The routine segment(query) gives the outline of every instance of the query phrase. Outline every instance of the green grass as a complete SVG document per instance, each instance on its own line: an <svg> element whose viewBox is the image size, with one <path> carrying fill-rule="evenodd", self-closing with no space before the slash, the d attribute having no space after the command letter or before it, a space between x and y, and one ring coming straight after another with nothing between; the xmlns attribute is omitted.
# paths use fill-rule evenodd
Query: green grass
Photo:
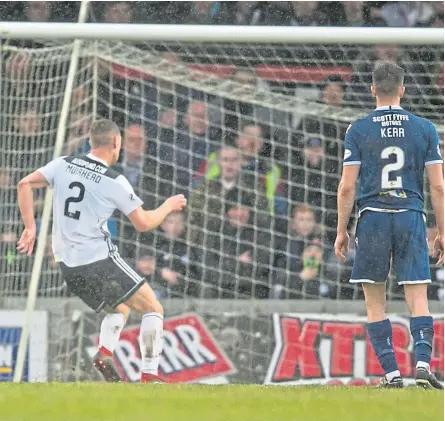
<svg viewBox="0 0 445 421"><path fill-rule="evenodd" d="M95 383L4 384L0 385L0 421L7 421L203 421L323 421L327 420L350 421L440 421L444 419L444 393L413 388L401 390L378 390L374 388L296 387L277 387L232 385L227 386L170 385L115 384Z"/></svg>

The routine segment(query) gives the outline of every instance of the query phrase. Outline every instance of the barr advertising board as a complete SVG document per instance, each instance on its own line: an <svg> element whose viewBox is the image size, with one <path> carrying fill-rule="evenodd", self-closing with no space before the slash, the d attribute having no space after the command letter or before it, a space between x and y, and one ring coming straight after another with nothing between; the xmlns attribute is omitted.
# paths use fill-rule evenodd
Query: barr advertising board
<svg viewBox="0 0 445 421"><path fill-rule="evenodd" d="M159 371L160 377L165 381L171 383L207 382L223 384L229 382L227 376L235 373L234 366L213 336L202 319L196 314L190 313L165 320L163 336L164 340L163 351L160 362ZM115 351L115 364L123 379L132 382L139 381L140 376L141 360L138 341L139 333L139 325L126 327L121 334L119 343ZM95 348L91 348L87 351L91 357L95 352ZM98 343L98 335L93 335L93 342Z"/></svg>
<svg viewBox="0 0 445 421"><path fill-rule="evenodd" d="M377 383L383 374L366 334L366 317L349 314L342 315L298 313L250 316L237 313L231 314L186 313L165 319L164 332L164 347L160 365L160 375L166 382L179 383L262 383L270 385L302 385L315 384L338 385L363 385ZM139 321L135 318L124 329L115 352L114 362L124 381L139 382L141 362L138 340L139 332ZM393 340L396 356L406 384L414 382L414 361L413 342L409 328L409 317L390 316L393 327ZM436 315L434 327L435 331L431 367L440 381L444 379L444 317ZM95 329L86 331L85 344L90 363L97 349L100 318L95 315L96 323L87 324ZM100 380L90 365L84 371L95 380Z"/></svg>
<svg viewBox="0 0 445 421"><path fill-rule="evenodd" d="M47 345L47 338L48 328L47 313L43 311L36 311L32 314L29 336L29 340L24 368L23 381L28 381L43 382L47 380L47 356L48 352ZM0 381L12 381L17 360L17 355L22 329L25 319L25 312L19 311L0 311Z"/></svg>

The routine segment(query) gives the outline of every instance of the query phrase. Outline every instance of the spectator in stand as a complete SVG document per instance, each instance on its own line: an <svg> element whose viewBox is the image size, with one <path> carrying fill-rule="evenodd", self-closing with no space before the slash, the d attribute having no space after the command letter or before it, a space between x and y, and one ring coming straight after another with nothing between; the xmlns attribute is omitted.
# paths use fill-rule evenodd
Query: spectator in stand
<svg viewBox="0 0 445 421"><path fill-rule="evenodd" d="M103 19L104 23L134 23L134 13L133 6L131 2L121 1L104 2L105 9L103 11Z"/></svg>
<svg viewBox="0 0 445 421"><path fill-rule="evenodd" d="M293 15L290 23L295 26L317 26L340 25L345 24L345 17L343 8L340 2L292 1Z"/></svg>
<svg viewBox="0 0 445 421"><path fill-rule="evenodd" d="M145 206L150 209L154 208L158 205L157 200L163 200L170 189L165 184L166 179L169 175L163 165L158 163L156 157L156 146L155 142L149 142L144 127L138 124L131 124L125 128L123 135L123 149L120 161L115 168L119 171L124 174L134 189L136 193L143 201ZM162 198L156 198L155 195L160 195Z"/></svg>
<svg viewBox="0 0 445 421"><path fill-rule="evenodd" d="M348 124L340 121L334 121L330 122L325 119L321 119L316 116L306 116L301 122L299 130L300 135L295 137L296 145L299 148L305 147L300 144L301 134L308 136L318 137L324 140L324 147L326 154L326 162L325 171L331 176L340 175L342 170L342 146L341 148ZM320 102L326 105L340 109L344 106L345 94L345 83L342 77L338 75L331 75L324 79L320 86ZM333 177L331 182L334 182Z"/></svg>
<svg viewBox="0 0 445 421"><path fill-rule="evenodd" d="M314 210L309 204L296 205L288 236L278 240L275 264L276 268L274 278L275 284L270 298L299 298L303 297L312 298L322 297L331 298L336 298L337 286L332 282L325 282L320 275L320 268L323 257L323 245L322 232L316 222L316 215ZM327 280L337 279L338 272L330 270L333 277L326 276Z"/></svg>
<svg viewBox="0 0 445 421"><path fill-rule="evenodd" d="M8 139L8 143L5 147L4 160L4 165L14 169L14 184L28 173L30 169L41 167L51 159L53 151L54 137L47 132L45 134L42 122L42 114L32 105L26 105L23 110L14 115L11 133ZM41 189L35 193L35 198L34 205L36 210L41 210L43 202L45 191Z"/></svg>
<svg viewBox="0 0 445 421"><path fill-rule="evenodd" d="M155 241L152 234L145 235L141 240L141 244L140 257L137 259L136 266L144 275L151 275L150 283L159 298L174 297L186 295L194 295L196 285L189 280L194 279L193 270L189 271L187 278L188 254L188 250L185 237L186 230L185 225L185 217L183 213L177 212L169 215L161 225L159 230L155 236ZM154 243L153 251L149 251Z"/></svg>
<svg viewBox="0 0 445 421"><path fill-rule="evenodd" d="M189 99L194 97L191 90L184 86L176 84L168 80L159 78L152 81L145 81L138 86L135 85L133 89L136 95L130 106L132 111L136 115L141 115L147 123L147 131L150 137L159 137L159 128L166 127L175 128L178 120L177 114L172 120L172 113L183 115L187 109ZM167 74L171 73L176 75L188 71L183 63L181 63L179 56L171 53L165 53L157 66L157 71L163 74Z"/></svg>
<svg viewBox="0 0 445 421"><path fill-rule="evenodd" d="M158 95L154 100L160 104L162 109L174 109L182 113L186 112L189 100L193 95L187 87L173 83L173 82L163 79L157 79L156 84ZM158 72L165 74L173 73L177 75L180 74L186 76L189 71L188 67L183 63L178 55L170 52L168 52L161 55L162 58L157 67Z"/></svg>
<svg viewBox="0 0 445 421"><path fill-rule="evenodd" d="M147 140L144 129L141 125L133 124L125 128L124 134L123 145L124 145L123 158L120 164L122 168L123 173L133 187L139 188L143 169L143 164L144 156L147 144ZM138 195L144 192L135 191Z"/></svg>
<svg viewBox="0 0 445 421"><path fill-rule="evenodd" d="M359 27L364 26L365 22L364 21L364 1L342 1L342 5L345 13L346 19L346 25L348 26Z"/></svg>
<svg viewBox="0 0 445 421"><path fill-rule="evenodd" d="M249 98L258 98L262 96L267 96L269 89L267 84L262 79L258 78L252 69L239 67L235 69L230 81L231 83L228 90L237 100L218 97L211 101L209 108L209 119L212 123L225 129L225 136L229 138L234 138L242 129L243 120L247 119L260 122L264 127L263 131L267 131L271 137L283 144L287 144L288 134L289 117L287 113L279 110L268 108L262 105L252 103Z"/></svg>
<svg viewBox="0 0 445 421"><path fill-rule="evenodd" d="M171 188L169 178L170 176L165 168L157 163L155 149L157 144L148 141L144 128L140 125L136 124L132 124L125 128L123 135L123 148L120 161L115 167L117 171L124 174L133 187L135 192L141 199L144 203L144 208L152 209L157 207L159 201L163 201ZM109 227L112 234L120 229L120 235L124 240L122 252L126 257L134 258L136 243L139 238L139 234L135 231L125 218L121 218L121 227L113 227L113 221L109 221Z"/></svg>
<svg viewBox="0 0 445 421"><path fill-rule="evenodd" d="M257 2L253 1L237 1L236 4L234 23L236 25L249 25L250 23L250 18L251 16L252 10L256 5Z"/></svg>
<svg viewBox="0 0 445 421"><path fill-rule="evenodd" d="M241 151L242 155L242 160L243 170L246 171L259 178L260 183L265 187L260 189L265 191L271 214L283 214L287 213L287 204L284 198L283 191L283 187L281 180L282 169L269 158L259 155L264 147L264 129L258 124L254 124L250 122L246 122L241 133L235 140L236 144Z"/></svg>
<svg viewBox="0 0 445 421"><path fill-rule="evenodd" d="M176 111L172 109L166 109L161 115L158 122L159 126L161 129L165 129L172 130L177 126L178 118Z"/></svg>
<svg viewBox="0 0 445 421"><path fill-rule="evenodd" d="M266 25L270 26L275 25L288 25L291 23L292 3L287 1L277 2L245 1L238 1L234 11L234 18L232 22L237 25Z"/></svg>
<svg viewBox="0 0 445 421"><path fill-rule="evenodd" d="M440 1L440 2L433 1L435 2L431 2L431 6L433 7L435 14L431 17L430 21L425 24L425 26L430 27L436 27L443 28L444 26L444 2Z"/></svg>
<svg viewBox="0 0 445 421"><path fill-rule="evenodd" d="M341 76L337 75L331 75L324 79L321 85L321 102L327 105L337 107L341 107L344 105L345 87L345 81Z"/></svg>
<svg viewBox="0 0 445 421"><path fill-rule="evenodd" d="M315 26L319 25L319 22L325 20L325 16L323 14L315 13L319 2L313 1L293 1L292 4L293 10L292 25L297 26Z"/></svg>
<svg viewBox="0 0 445 421"><path fill-rule="evenodd" d="M207 107L205 103L201 102L192 102L188 107L187 111L181 123L180 129L173 132L171 137L169 136L161 137L161 143L159 156L162 162L166 162L166 166L170 166L170 170L173 174L173 183L177 193L187 193L190 186L193 175L203 160L204 160L217 148L219 135L211 130L207 115Z"/></svg>
<svg viewBox="0 0 445 421"><path fill-rule="evenodd" d="M90 148L88 136L92 120L92 117L86 91L83 87L79 87L73 90L71 109L69 120L69 125L67 129L67 150L66 154L69 155L85 153L89 152Z"/></svg>
<svg viewBox="0 0 445 421"><path fill-rule="evenodd" d="M301 255L301 259L297 262L292 262L292 256L284 268L277 268L274 279L276 283L273 290L273 294L271 298L308 299L315 299L330 296L329 291L329 285L320 283L320 271L323 260L323 249L321 244L316 241L305 246Z"/></svg>
<svg viewBox="0 0 445 421"><path fill-rule="evenodd" d="M40 168L44 162L48 160L50 153L47 148L52 146L53 139L49 140L47 136L42 136L42 124L41 117L36 108L28 107L15 117L13 124L15 130L14 137L14 141L9 146L9 150L16 152L11 158L15 161L15 165L11 165L12 168L19 168L24 171L29 171L30 168Z"/></svg>
<svg viewBox="0 0 445 421"><path fill-rule="evenodd" d="M30 55L24 52L11 53L4 61L4 68L2 72L3 79L2 88L0 95L1 100L0 109L5 111L5 119L2 124L7 127L7 131L13 131L13 125L14 117L22 111L24 104L28 104L29 100L34 94L36 86L31 80L32 65Z"/></svg>
<svg viewBox="0 0 445 421"><path fill-rule="evenodd" d="M321 231L317 224L315 211L309 204L298 204L295 208L289 228L289 232L287 236L279 239L277 246L277 262L281 261L284 257L285 262L280 262L277 266L285 268L288 257L292 257L292 267L296 267L295 264L301 264L301 258L304 247L315 241L321 243Z"/></svg>
<svg viewBox="0 0 445 421"><path fill-rule="evenodd" d="M326 240L331 241L335 233L336 219L336 189L338 181L338 175L327 171L326 166L326 153L320 138L314 137L308 137L301 153L296 153L292 161L294 165L291 170L291 178L290 197L296 203L306 203L314 207L318 219L326 227Z"/></svg>
<svg viewBox="0 0 445 421"><path fill-rule="evenodd" d="M34 22L48 22L51 20L52 10L52 6L50 2L46 1L28 1L23 3L24 7L23 8L24 17L23 21Z"/></svg>
<svg viewBox="0 0 445 421"><path fill-rule="evenodd" d="M111 79L108 67L102 76L106 81L98 92L103 100L98 103L110 103L114 106L101 111L101 115L107 115L122 126L129 124L143 124L149 138L160 138L159 120L166 111L172 110L182 115L186 112L190 99L195 97L193 91L186 87L161 78L146 79L142 78L127 78L114 75ZM181 62L178 55L171 53L160 54L155 73L162 74L172 74L176 76L183 73L188 74L188 67Z"/></svg>
<svg viewBox="0 0 445 421"><path fill-rule="evenodd" d="M137 270L150 284L155 294L158 299L166 298L165 291L154 287L153 283L156 276L156 261L155 250L152 248L144 248L141 246L139 251L139 255L136 259L135 265Z"/></svg>
<svg viewBox="0 0 445 421"><path fill-rule="evenodd" d="M286 1L274 2L258 2L246 2L251 3L250 10L246 8L244 10L249 13L245 18L248 25L256 25L279 26L290 25L291 21L291 13L292 9L291 2Z"/></svg>
<svg viewBox="0 0 445 421"><path fill-rule="evenodd" d="M364 11L364 18L367 26L374 27L384 27L388 25L382 15L380 8L387 2L380 2L374 1L372 2L365 2Z"/></svg>
<svg viewBox="0 0 445 421"><path fill-rule="evenodd" d="M234 23L235 6L232 2L210 1L196 1L192 2L188 2L189 9L190 9L184 23L193 24L220 25L229 25Z"/></svg>
<svg viewBox="0 0 445 421"><path fill-rule="evenodd" d="M28 110L38 110L40 114L45 116L44 121L47 127L40 127L42 122L38 125L43 131L48 132L45 138L50 140L51 146L55 136L56 125L53 122L57 122L60 112L61 102L63 97L64 87L61 81L60 75L57 75L58 69L58 65L50 66L42 60L36 60L35 55L26 50L22 50L12 53L5 57L2 75L2 90L0 93L0 108L3 112L3 130L14 133L15 129L14 125L17 121L17 118ZM50 80L51 83L41 83L45 80ZM42 102L42 98L48 99ZM49 135L50 131L54 132Z"/></svg>
<svg viewBox="0 0 445 421"><path fill-rule="evenodd" d="M250 173L262 185L265 192L271 214L287 214L287 205L283 193L283 186L281 182L281 168L273 162L270 158L262 157L260 153L264 145L264 141L263 132L261 126L248 122L244 126L240 134L234 141L241 152L242 156L242 166L243 170ZM202 163L195 174L195 178L194 187L208 180L217 178L220 174L220 167L217 162L217 152L210 155L206 161Z"/></svg>
<svg viewBox="0 0 445 421"><path fill-rule="evenodd" d="M20 20L30 22L73 22L77 21L79 6L78 2L70 1L63 2L61 1L56 2L42 1L25 1L21 2L14 2L14 6L13 15L18 16ZM38 46L39 44L34 42L34 46Z"/></svg>
<svg viewBox="0 0 445 421"><path fill-rule="evenodd" d="M368 2L369 12L368 12L371 18L371 23L380 23L385 26L398 27L428 26L435 14L435 7L433 3L444 3L442 2L416 1L389 1L385 2Z"/></svg>
<svg viewBox="0 0 445 421"><path fill-rule="evenodd" d="M241 295L267 298L268 288L266 279L270 260L270 223L268 205L264 194L257 194L258 187L253 177L241 174L242 158L240 151L232 146L224 146L218 151L217 158L220 169L219 177L207 181L196 189L190 198L189 213L190 238L193 245L193 259L200 270L199 278L203 281L201 295L210 298L228 298Z"/></svg>

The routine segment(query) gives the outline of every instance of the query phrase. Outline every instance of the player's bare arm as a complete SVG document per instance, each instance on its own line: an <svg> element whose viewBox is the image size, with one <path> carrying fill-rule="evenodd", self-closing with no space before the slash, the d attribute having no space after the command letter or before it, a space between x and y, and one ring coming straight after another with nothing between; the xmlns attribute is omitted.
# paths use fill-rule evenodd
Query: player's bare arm
<svg viewBox="0 0 445 421"><path fill-rule="evenodd" d="M349 236L347 232L347 228L354 203L356 190L356 183L359 175L360 165L348 165L343 167L343 171L342 178L340 182L338 190L337 203L338 213L337 236L335 243L335 253L338 259L345 261L346 259L342 251L348 252L349 248Z"/></svg>
<svg viewBox="0 0 445 421"><path fill-rule="evenodd" d="M40 188L47 187L48 183L43 174L39 171L35 171L25 177L19 182L17 187L18 193L18 200L20 212L24 223L25 228L18 242L17 250L21 253L31 255L34 247L36 235L36 226L34 217L33 194L33 190Z"/></svg>
<svg viewBox="0 0 445 421"><path fill-rule="evenodd" d="M156 210L145 211L140 207L136 209L128 215L129 220L137 231L142 232L148 231L157 228L170 213L180 211L184 209L187 203L187 199L181 193L180 195L176 195L169 198L160 206Z"/></svg>
<svg viewBox="0 0 445 421"><path fill-rule="evenodd" d="M438 257L437 266L441 266L444 262L444 189L443 166L440 162L437 164L432 164L427 166L427 173L429 181L432 206L434 210L438 232L437 236L434 243L434 257Z"/></svg>

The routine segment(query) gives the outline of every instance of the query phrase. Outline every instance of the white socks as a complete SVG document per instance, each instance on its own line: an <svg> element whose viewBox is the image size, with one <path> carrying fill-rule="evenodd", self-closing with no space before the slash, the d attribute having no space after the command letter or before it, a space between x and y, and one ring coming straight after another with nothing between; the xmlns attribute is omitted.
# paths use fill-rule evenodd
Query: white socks
<svg viewBox="0 0 445 421"><path fill-rule="evenodd" d="M163 330L163 317L160 313L154 312L146 314L142 317L139 340L140 349L141 353L142 365L141 369L142 373L157 375L161 352L162 352L163 342L162 334Z"/></svg>
<svg viewBox="0 0 445 421"><path fill-rule="evenodd" d="M419 368L424 368L430 372L430 364L427 363L423 361L418 361L416 365L416 369Z"/></svg>
<svg viewBox="0 0 445 421"><path fill-rule="evenodd" d="M400 377L401 375L399 370L395 370L395 371L388 373L385 375L386 379L390 382L396 377ZM427 363L422 361L418 361L416 365L416 369L419 368L424 368L430 372L430 365Z"/></svg>
<svg viewBox="0 0 445 421"><path fill-rule="evenodd" d="M396 370L386 374L385 376L388 381L389 382L390 382L396 377L401 377L400 371L398 370Z"/></svg>
<svg viewBox="0 0 445 421"><path fill-rule="evenodd" d="M119 340L120 334L126 322L124 315L120 313L111 313L106 315L102 322L100 331L99 342L99 348L104 348L112 354L117 346Z"/></svg>
<svg viewBox="0 0 445 421"><path fill-rule="evenodd" d="M160 358L162 352L163 342L162 334L163 330L163 317L160 313L154 312L145 314L142 318L139 338L139 342L142 362L141 373L157 375ZM111 313L106 315L102 322L100 331L99 342L99 347L109 352L111 357L119 341L120 334L126 322L124 315L120 313Z"/></svg>

